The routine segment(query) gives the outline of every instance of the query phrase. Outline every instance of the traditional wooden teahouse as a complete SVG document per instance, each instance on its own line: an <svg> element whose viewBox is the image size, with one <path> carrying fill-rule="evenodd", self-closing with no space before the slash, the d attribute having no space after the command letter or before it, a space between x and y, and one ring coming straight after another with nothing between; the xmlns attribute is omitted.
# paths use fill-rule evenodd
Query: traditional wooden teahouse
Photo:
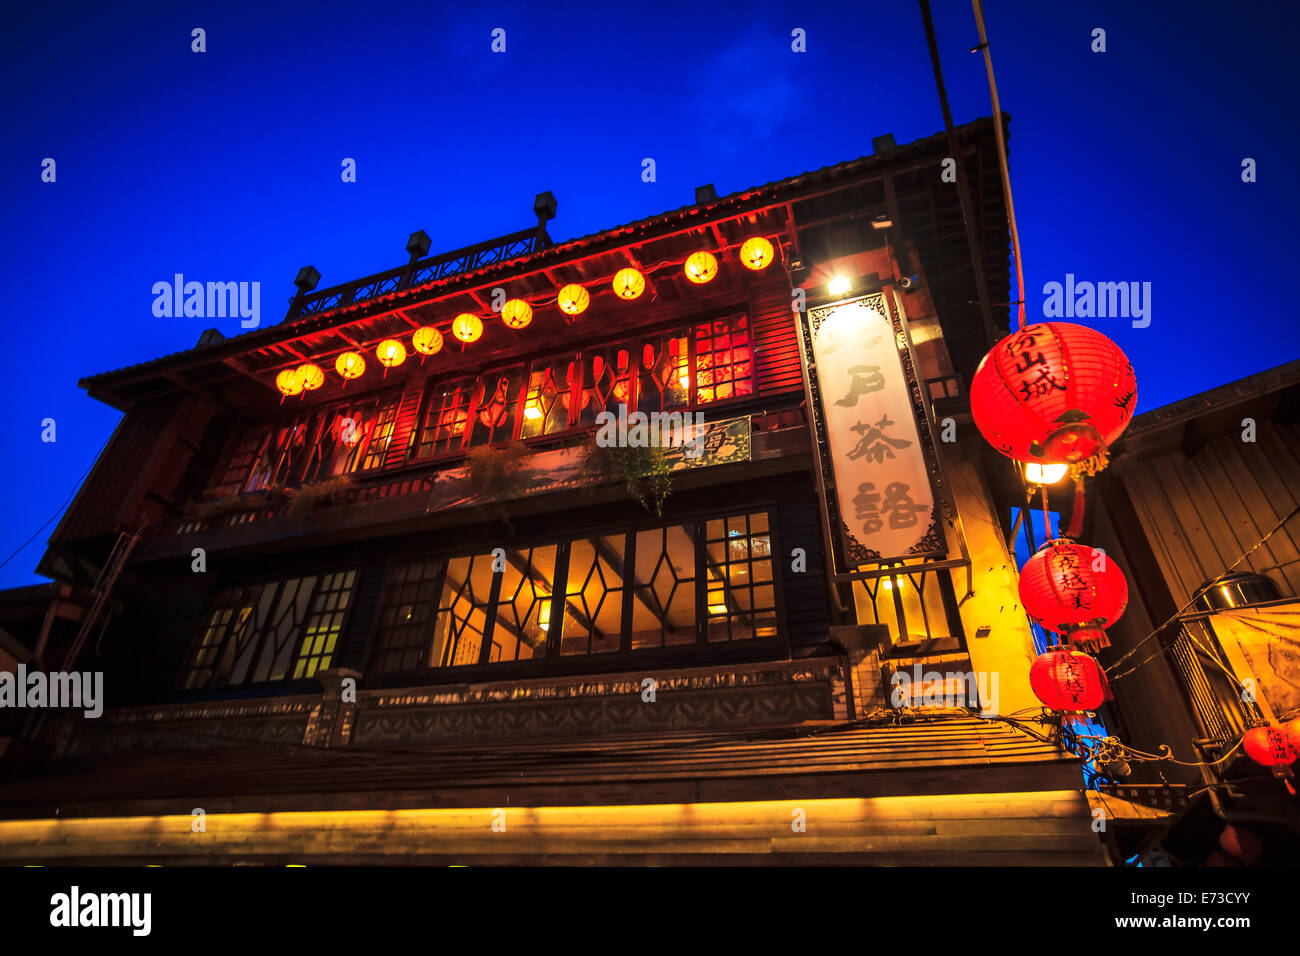
<svg viewBox="0 0 1300 956"><path fill-rule="evenodd" d="M1046 712L1030 673L1046 647L1026 612L1014 542L1032 523L1023 468L984 441L970 406L977 365L1009 331L1008 226L991 119L901 147L881 136L871 155L720 197L703 185L688 206L565 242L550 239L557 198L537 195L535 226L442 254L423 231L411 235L404 264L323 289L316 268L302 268L284 321L229 338L208 330L192 349L82 380L89 395L124 412L117 430L51 538L38 570L53 582L0 594L1 648L30 670L103 673L105 710L93 719L73 709L0 710L0 858L30 862L658 862L813 862L1102 865L1154 851L1191 800L1186 777L1124 779L1072 736L1071 711L1093 712L1149 745L1194 729L1140 695ZM1168 570L1141 545L1133 485L1126 470L1129 445L1115 444L1084 533L1124 538L1111 551L1150 613L1095 654L1108 665L1166 608L1146 582ZM1158 686L1171 708L1184 708L1189 694L1171 679ZM1050 507L1069 511L1068 491L1049 489ZM1249 713L1220 742L1263 720ZM956 155L956 185L939 172Z"/></svg>

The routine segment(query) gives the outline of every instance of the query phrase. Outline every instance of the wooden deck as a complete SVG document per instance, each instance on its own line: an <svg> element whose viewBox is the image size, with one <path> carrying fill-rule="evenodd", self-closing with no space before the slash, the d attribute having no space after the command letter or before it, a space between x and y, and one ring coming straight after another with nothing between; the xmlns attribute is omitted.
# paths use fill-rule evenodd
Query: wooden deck
<svg viewBox="0 0 1300 956"><path fill-rule="evenodd" d="M734 732L630 734L590 738L454 741L401 748L240 747L71 761L0 784L0 859L33 862L151 862L469 863L740 863L744 862L975 865L1105 865L1075 759L1002 723L959 717L900 726L822 723ZM206 833L191 832L193 809L206 812ZM807 830L792 829L801 811Z"/></svg>

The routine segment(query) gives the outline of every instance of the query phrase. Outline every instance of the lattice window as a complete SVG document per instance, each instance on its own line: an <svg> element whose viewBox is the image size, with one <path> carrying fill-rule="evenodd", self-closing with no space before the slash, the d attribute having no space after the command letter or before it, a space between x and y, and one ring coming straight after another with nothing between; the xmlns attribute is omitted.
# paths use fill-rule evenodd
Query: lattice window
<svg viewBox="0 0 1300 956"><path fill-rule="evenodd" d="M673 525L637 532L635 537L633 595L631 649L693 643L697 640L696 615L696 550L694 525Z"/></svg>
<svg viewBox="0 0 1300 956"><path fill-rule="evenodd" d="M394 433L400 400L400 396L396 396L380 404L371 415L371 419L363 433L365 437L364 455L361 459L360 470L364 471L382 466ZM343 437L346 443L346 432Z"/></svg>
<svg viewBox="0 0 1300 956"><path fill-rule="evenodd" d="M771 543L767 514L760 513L708 520L705 553L707 589L706 593L707 633L710 642L772 636L777 634Z"/></svg>
<svg viewBox="0 0 1300 956"><path fill-rule="evenodd" d="M493 555L489 553L454 558L449 561L445 573L437 615L432 660L440 667L471 665L479 662L488 621L494 584Z"/></svg>
<svg viewBox="0 0 1300 956"><path fill-rule="evenodd" d="M576 365L573 361L559 361L534 367L529 376L529 385L524 406L520 437L527 438L559 432L569 428L570 407L573 403Z"/></svg>
<svg viewBox="0 0 1300 956"><path fill-rule="evenodd" d="M185 689L269 682L294 677L307 677L331 665L356 580L356 571L344 571L226 589L217 595L195 641L179 684Z"/></svg>
<svg viewBox="0 0 1300 956"><path fill-rule="evenodd" d="M751 394L754 390L753 352L747 317L739 316L731 319L721 319L695 327L696 403L705 404Z"/></svg>
<svg viewBox="0 0 1300 956"><path fill-rule="evenodd" d="M637 356L639 363L637 371L637 409L647 414L684 408L689 404L692 380L688 336L677 333L643 339Z"/></svg>
<svg viewBox="0 0 1300 956"><path fill-rule="evenodd" d="M545 657L549 629L557 546L548 546L506 551L506 563L501 575L501 584L493 632L493 647L489 658L490 662L520 660Z"/></svg>
<svg viewBox="0 0 1300 956"><path fill-rule="evenodd" d="M212 490L222 494L237 494L241 492L261 449L267 440L269 433L266 428L254 428L246 431L238 437L217 483Z"/></svg>
<svg viewBox="0 0 1300 956"><path fill-rule="evenodd" d="M471 381L463 381L436 388L430 396L417 450L417 457L439 455L460 450L463 446L475 383Z"/></svg>
<svg viewBox="0 0 1300 956"><path fill-rule="evenodd" d="M572 542L570 548L564 611L560 624L559 637L561 655L581 655L616 651L620 649L621 636L626 534L579 539Z"/></svg>
<svg viewBox="0 0 1300 956"><path fill-rule="evenodd" d="M390 573L381 602L380 617L371 667L378 672L396 672L412 670L429 665L427 654L429 622L433 619L433 603L444 562L436 558L404 564L395 568Z"/></svg>
<svg viewBox="0 0 1300 956"><path fill-rule="evenodd" d="M313 676L320 671L328 669L332 663L355 581L355 570L324 575L313 601L293 673L295 679Z"/></svg>
<svg viewBox="0 0 1300 956"><path fill-rule="evenodd" d="M475 393L475 400L470 421L471 433L469 443L470 447L507 441L514 436L516 422L520 409L524 378L524 369L515 368L481 378Z"/></svg>

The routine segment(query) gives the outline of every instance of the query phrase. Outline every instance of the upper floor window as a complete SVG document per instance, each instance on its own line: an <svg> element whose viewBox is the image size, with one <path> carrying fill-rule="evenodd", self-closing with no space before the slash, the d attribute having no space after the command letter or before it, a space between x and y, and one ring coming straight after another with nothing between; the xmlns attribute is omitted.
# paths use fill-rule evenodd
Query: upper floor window
<svg viewBox="0 0 1300 956"><path fill-rule="evenodd" d="M226 462L218 487L221 491L242 494L273 486L287 487L310 483L383 465L393 437L400 395L390 395L306 410L296 417L278 425L253 429L239 438Z"/></svg>
<svg viewBox="0 0 1300 956"><path fill-rule="evenodd" d="M591 348L490 372L471 380L435 383L426 397L414 451L416 457L439 455L506 440L533 438L595 424L600 412L617 412L620 405L645 412L681 410L753 394L755 390L753 351L747 316L736 315L669 332L643 335L613 345Z"/></svg>
<svg viewBox="0 0 1300 956"><path fill-rule="evenodd" d="M369 667L379 673L558 657L575 657L641 649L778 636L775 588L767 512L759 512L636 530L582 536L556 543L406 562L392 569L381 602L380 622Z"/></svg>
<svg viewBox="0 0 1300 956"><path fill-rule="evenodd" d="M331 666L357 579L356 570L317 574L224 589L217 594L194 642L180 679L181 688L189 689L235 685L311 677Z"/></svg>

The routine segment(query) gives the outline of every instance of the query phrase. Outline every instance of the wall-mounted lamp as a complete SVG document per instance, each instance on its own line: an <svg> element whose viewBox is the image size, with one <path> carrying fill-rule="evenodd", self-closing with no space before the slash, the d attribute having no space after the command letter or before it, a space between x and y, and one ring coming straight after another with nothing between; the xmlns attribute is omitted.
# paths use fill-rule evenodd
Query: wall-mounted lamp
<svg viewBox="0 0 1300 956"><path fill-rule="evenodd" d="M831 278L827 287L829 293L833 295L841 295L849 292L852 286L852 281L848 276L838 275Z"/></svg>
<svg viewBox="0 0 1300 956"><path fill-rule="evenodd" d="M873 218L871 225L874 230L883 230L892 228L894 225L892 218L886 214L881 214Z"/></svg>

